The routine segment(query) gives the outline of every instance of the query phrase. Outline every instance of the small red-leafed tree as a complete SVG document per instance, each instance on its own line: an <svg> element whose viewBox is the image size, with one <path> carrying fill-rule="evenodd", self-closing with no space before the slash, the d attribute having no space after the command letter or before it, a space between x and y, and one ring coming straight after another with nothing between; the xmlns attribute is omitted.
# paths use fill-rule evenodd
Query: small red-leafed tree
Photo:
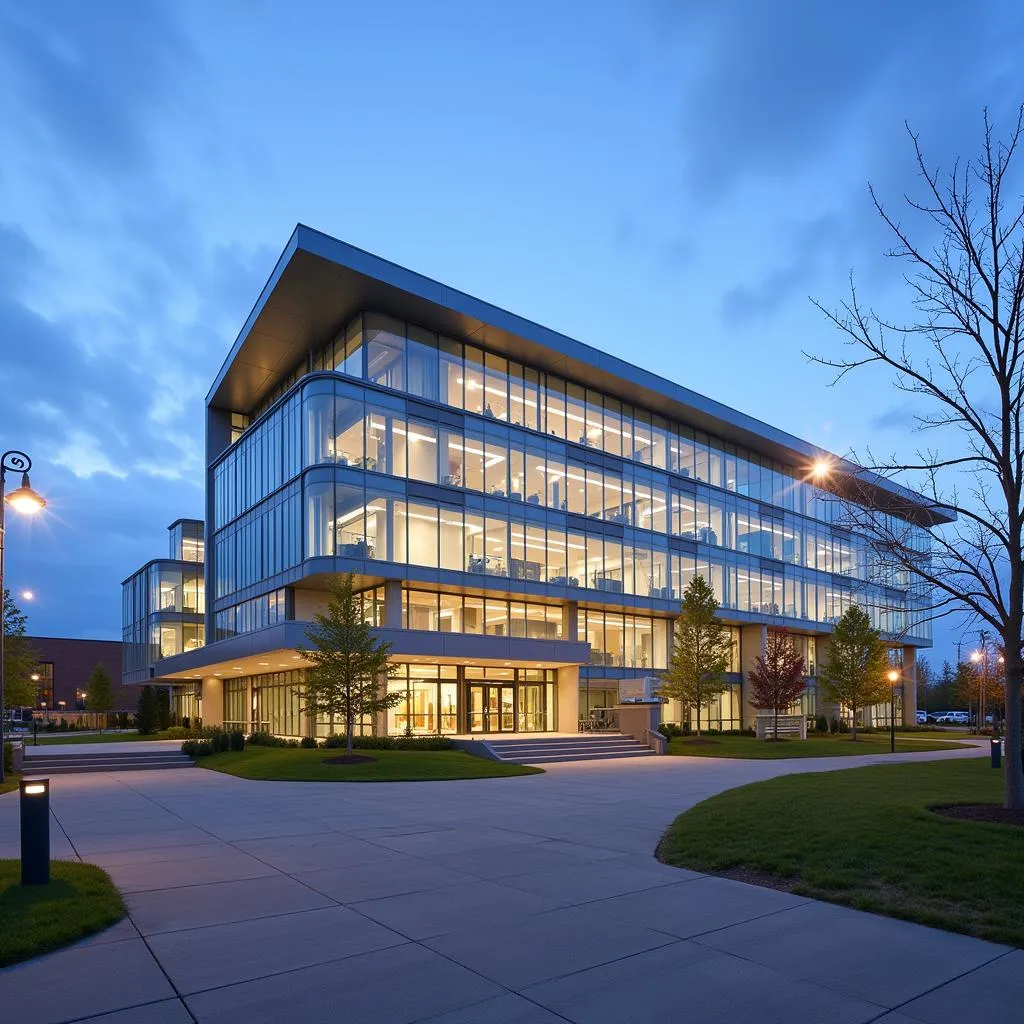
<svg viewBox="0 0 1024 1024"><path fill-rule="evenodd" d="M754 667L748 672L749 694L749 703L759 710L771 710L773 714L773 739L778 740L778 716L801 696L807 685L805 664L790 635L784 630L768 632L763 654L757 657Z"/></svg>

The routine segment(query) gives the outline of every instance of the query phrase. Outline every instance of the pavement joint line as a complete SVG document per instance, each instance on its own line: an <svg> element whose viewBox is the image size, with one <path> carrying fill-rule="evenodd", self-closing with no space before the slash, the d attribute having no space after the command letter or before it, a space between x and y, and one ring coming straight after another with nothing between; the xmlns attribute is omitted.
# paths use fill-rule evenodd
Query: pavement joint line
<svg viewBox="0 0 1024 1024"><path fill-rule="evenodd" d="M1015 947L1010 947L988 960L947 980L892 1007L890 1012L895 1012L915 1001L961 979L965 978L990 965L1018 951Z"/></svg>
<svg viewBox="0 0 1024 1024"><path fill-rule="evenodd" d="M349 960L420 944L412 940L407 940L377 949L357 951L340 956L336 956L314 962L261 974L256 977L233 981L198 989L180 997L184 1000L213 992L220 991L273 978L278 978L319 967L323 967Z"/></svg>
<svg viewBox="0 0 1024 1024"><path fill-rule="evenodd" d="M53 1024L77 1024L77 1022L92 1020L117 1013L123 1013L130 1010L140 1009L171 1001L172 997L164 997L137 1003L111 1010L105 1011L99 1014L91 1013L84 1016L79 1016L68 1018L63 1018ZM196 1023L196 1019L183 1003L183 1008L189 1015L192 1021Z"/></svg>
<svg viewBox="0 0 1024 1024"><path fill-rule="evenodd" d="M1012 947L1007 949L988 960L974 967L948 978L925 991L917 994L902 1002L888 1007L869 999L859 996L850 996L850 994L816 979L795 979L847 998L855 998L867 1003L881 1007L881 1013L870 1020L877 1020L887 1014L897 1012L900 1008L953 982L961 979L1015 951ZM737 952L718 949L700 942L698 938L685 940L692 941L704 948L736 958L763 968L782 973L778 968L774 968L751 957ZM721 931L786 912L800 909L807 904L802 904L796 907L785 908L770 914L764 915L708 932L701 933L701 936L706 936L716 931ZM827 906L832 906L850 910L842 905L809 899L807 903L822 903ZM883 920L894 920L904 924L914 924L914 922L909 922L883 917ZM874 917L882 917L868 912L857 911L860 913L867 913ZM965 936L976 941L989 941L977 939L973 936ZM920 927L930 927L922 925Z"/></svg>

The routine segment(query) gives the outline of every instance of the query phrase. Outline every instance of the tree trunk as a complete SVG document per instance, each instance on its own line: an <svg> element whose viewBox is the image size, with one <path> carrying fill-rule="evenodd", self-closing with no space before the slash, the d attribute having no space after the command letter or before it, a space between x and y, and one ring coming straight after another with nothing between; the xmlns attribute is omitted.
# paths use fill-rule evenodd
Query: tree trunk
<svg viewBox="0 0 1024 1024"><path fill-rule="evenodd" d="M353 755L354 716L348 714L346 717L346 757L352 757Z"/></svg>
<svg viewBox="0 0 1024 1024"><path fill-rule="evenodd" d="M1021 753L1022 743L1021 657L1015 642L1005 644L1005 676L1006 704L1005 737L1006 749L1004 784L1004 807L1016 809L1024 808L1024 772Z"/></svg>
<svg viewBox="0 0 1024 1024"><path fill-rule="evenodd" d="M774 740L778 742L778 723L779 711L777 705L774 709L774 722L773 726L774 734Z"/></svg>
<svg viewBox="0 0 1024 1024"><path fill-rule="evenodd" d="M855 742L857 739L857 708L854 703L851 707L851 740Z"/></svg>
<svg viewBox="0 0 1024 1024"><path fill-rule="evenodd" d="M696 737L699 739L701 736L701 705L698 696L698 700L696 708L697 722Z"/></svg>

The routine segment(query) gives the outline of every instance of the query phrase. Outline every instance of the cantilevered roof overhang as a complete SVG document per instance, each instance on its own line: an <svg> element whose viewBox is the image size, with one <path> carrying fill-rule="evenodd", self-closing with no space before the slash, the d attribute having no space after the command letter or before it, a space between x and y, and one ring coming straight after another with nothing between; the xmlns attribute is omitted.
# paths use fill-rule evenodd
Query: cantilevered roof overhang
<svg viewBox="0 0 1024 1024"><path fill-rule="evenodd" d="M486 348L613 395L793 467L808 469L823 458L831 464L829 489L844 491L843 479L851 482L850 494L924 525L953 521L955 515L921 495L843 460L823 449L639 367L310 228L298 224L206 397L209 406L247 413L287 375L361 310L375 309Z"/></svg>

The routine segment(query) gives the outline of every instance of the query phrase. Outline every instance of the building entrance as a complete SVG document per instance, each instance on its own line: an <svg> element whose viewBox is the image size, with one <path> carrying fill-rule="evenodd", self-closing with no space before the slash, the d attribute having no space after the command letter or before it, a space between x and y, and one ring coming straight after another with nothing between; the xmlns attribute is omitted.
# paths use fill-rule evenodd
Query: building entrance
<svg viewBox="0 0 1024 1024"><path fill-rule="evenodd" d="M480 732L484 733L515 732L515 685L469 683L467 687L468 694L467 709L467 726L470 733Z"/></svg>

